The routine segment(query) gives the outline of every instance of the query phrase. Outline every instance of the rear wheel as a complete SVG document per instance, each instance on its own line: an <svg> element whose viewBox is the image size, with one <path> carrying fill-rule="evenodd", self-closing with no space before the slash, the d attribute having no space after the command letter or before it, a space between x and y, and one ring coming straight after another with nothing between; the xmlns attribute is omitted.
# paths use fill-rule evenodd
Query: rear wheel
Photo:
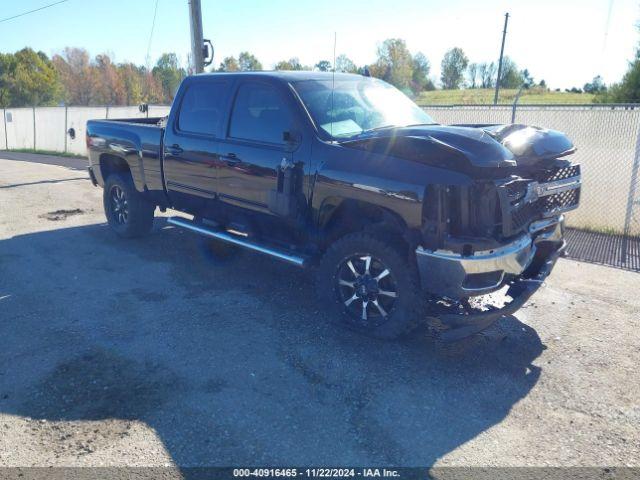
<svg viewBox="0 0 640 480"><path fill-rule="evenodd" d="M103 193L103 201L106 218L110 226L118 235L128 238L142 236L152 231L155 205L147 201L141 193L136 190L130 177L122 174L111 174L106 180Z"/></svg>
<svg viewBox="0 0 640 480"><path fill-rule="evenodd" d="M349 327L370 335L381 338L394 338L402 336L416 327L425 312L416 270L407 260L393 243L367 233L357 233L348 235L337 241L328 249L321 261L318 271L318 289L323 305L331 306L332 312L341 323Z"/></svg>

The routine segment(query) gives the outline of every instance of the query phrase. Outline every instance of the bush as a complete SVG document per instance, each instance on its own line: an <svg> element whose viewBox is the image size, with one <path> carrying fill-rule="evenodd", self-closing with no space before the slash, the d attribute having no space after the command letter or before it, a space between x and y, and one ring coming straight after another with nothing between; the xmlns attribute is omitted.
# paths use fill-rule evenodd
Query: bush
<svg viewBox="0 0 640 480"><path fill-rule="evenodd" d="M620 83L612 85L607 92L602 92L595 97L594 102L605 103L640 103L640 58L631 63L629 69Z"/></svg>

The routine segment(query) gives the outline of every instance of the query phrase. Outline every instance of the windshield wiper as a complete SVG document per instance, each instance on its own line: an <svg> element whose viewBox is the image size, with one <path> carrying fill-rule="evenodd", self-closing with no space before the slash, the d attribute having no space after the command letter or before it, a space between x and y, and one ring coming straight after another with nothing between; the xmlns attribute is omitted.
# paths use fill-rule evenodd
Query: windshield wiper
<svg viewBox="0 0 640 480"><path fill-rule="evenodd" d="M339 140L339 143L349 142L350 141L358 138L364 135L372 132L394 128L402 128L419 126L424 125L437 125L437 123L425 123L406 125L385 125L364 130L359 133L353 135Z"/></svg>
<svg viewBox="0 0 640 480"><path fill-rule="evenodd" d="M393 128L399 127L396 125L386 125L363 130L360 132L345 138L337 139L338 143L343 143L347 142L352 141L359 138L364 135L375 131Z"/></svg>
<svg viewBox="0 0 640 480"><path fill-rule="evenodd" d="M395 125L383 125L385 126L381 126L368 129L362 131L358 133L346 138L346 140L350 140L372 132L387 129L393 128L397 128L399 126Z"/></svg>
<svg viewBox="0 0 640 480"><path fill-rule="evenodd" d="M432 123L422 123L406 125L385 125L364 130L355 136L356 137L360 136L364 134L376 131L394 128L402 128L419 126L428 125L438 125L434 122Z"/></svg>
<svg viewBox="0 0 640 480"><path fill-rule="evenodd" d="M358 135L375 131L387 129L392 128L396 128L399 126L397 125L383 125L385 126L381 126L368 129L364 130L359 134Z"/></svg>

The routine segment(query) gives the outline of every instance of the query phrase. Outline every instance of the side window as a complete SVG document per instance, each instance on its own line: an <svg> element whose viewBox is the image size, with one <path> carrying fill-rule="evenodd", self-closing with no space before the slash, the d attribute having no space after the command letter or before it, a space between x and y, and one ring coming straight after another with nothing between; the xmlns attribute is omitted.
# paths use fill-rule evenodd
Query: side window
<svg viewBox="0 0 640 480"><path fill-rule="evenodd" d="M227 82L221 81L208 81L195 83L189 86L182 99L178 120L178 130L183 132L212 135L219 135L223 120L224 112L224 108L228 93L228 86Z"/></svg>
<svg viewBox="0 0 640 480"><path fill-rule="evenodd" d="M279 144L283 144L283 132L291 128L292 116L290 111L283 98L274 87L264 84L248 83L240 86L235 102L231 119L229 135L234 138Z"/></svg>

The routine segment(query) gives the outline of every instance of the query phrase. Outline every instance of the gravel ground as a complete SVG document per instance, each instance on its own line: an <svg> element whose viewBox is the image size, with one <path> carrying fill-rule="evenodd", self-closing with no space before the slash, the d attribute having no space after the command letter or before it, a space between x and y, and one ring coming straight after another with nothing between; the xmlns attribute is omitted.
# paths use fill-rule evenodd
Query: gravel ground
<svg viewBox="0 0 640 480"><path fill-rule="evenodd" d="M507 336L486 335L445 350L423 330L404 342L384 343L333 327L313 298L313 285L307 273L254 254L242 253L224 259L213 256L199 238L171 227L159 216L152 236L130 242L116 238L104 223L100 189L92 187L84 172L74 168L0 159L0 466L325 465L640 466L640 378L637 370L640 359L640 274L561 259L547 284L521 312L500 322L499 330Z"/></svg>

